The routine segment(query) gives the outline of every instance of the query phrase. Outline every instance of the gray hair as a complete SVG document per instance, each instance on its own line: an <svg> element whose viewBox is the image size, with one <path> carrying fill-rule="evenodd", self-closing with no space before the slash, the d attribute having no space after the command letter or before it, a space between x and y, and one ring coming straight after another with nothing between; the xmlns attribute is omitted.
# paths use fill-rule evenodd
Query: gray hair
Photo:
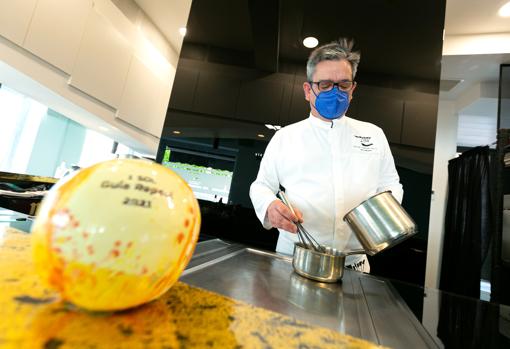
<svg viewBox="0 0 510 349"><path fill-rule="evenodd" d="M316 67L319 62L328 60L337 61L344 59L350 63L352 70L352 78L354 79L360 59L360 51L352 51L354 44L354 40L345 38L341 38L330 43L319 47L312 51L308 59L306 68L307 70L307 80L312 82Z"/></svg>

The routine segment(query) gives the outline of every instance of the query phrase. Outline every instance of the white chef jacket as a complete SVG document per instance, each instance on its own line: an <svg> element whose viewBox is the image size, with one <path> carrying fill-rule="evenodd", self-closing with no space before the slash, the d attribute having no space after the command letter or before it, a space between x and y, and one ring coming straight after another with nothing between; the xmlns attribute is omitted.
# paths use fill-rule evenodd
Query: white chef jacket
<svg viewBox="0 0 510 349"><path fill-rule="evenodd" d="M380 128L372 124L360 121L344 116L331 122L324 121L310 114L309 118L287 126L277 131L269 143L263 156L257 178L250 187L250 196L258 218L266 229L272 228L265 214L269 204L276 199L275 195L282 185L291 204L303 213L304 226L314 237L321 244L333 247L341 251L348 251L362 248L354 233L343 219L346 213L374 194L388 190L401 202L403 196L403 192L386 137ZM287 254L293 254L294 243L298 241L297 235L279 228L280 233L276 251ZM346 265L358 262L364 255L351 255L346 258Z"/></svg>

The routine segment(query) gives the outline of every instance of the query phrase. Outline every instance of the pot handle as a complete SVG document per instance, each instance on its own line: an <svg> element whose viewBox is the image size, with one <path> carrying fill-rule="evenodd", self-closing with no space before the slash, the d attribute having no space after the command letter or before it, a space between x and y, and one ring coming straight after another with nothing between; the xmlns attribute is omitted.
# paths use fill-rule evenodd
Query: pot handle
<svg viewBox="0 0 510 349"><path fill-rule="evenodd" d="M343 253L345 256L359 254L366 254L367 252L363 249L359 249L355 250L349 251Z"/></svg>

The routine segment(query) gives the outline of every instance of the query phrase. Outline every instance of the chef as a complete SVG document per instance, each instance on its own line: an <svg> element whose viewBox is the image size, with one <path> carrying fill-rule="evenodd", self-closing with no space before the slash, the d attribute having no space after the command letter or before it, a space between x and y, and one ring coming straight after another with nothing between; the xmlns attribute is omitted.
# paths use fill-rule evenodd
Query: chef
<svg viewBox="0 0 510 349"><path fill-rule="evenodd" d="M310 54L307 64L307 81L303 83L304 96L310 105L309 117L301 121L287 126L276 132L266 148L257 177L250 187L250 196L258 218L266 229L276 227L280 231L276 252L292 255L297 238L295 221L300 221L319 243L344 251L363 248L343 219L347 212L376 193L388 190L401 202L404 194L386 137L380 128L372 124L356 120L345 115L356 87L355 77L361 54L353 49L353 40L343 39L339 40L317 48ZM346 266L368 273L370 268L365 255L346 256ZM295 215L275 196L281 186L284 190L291 204L295 209Z"/></svg>

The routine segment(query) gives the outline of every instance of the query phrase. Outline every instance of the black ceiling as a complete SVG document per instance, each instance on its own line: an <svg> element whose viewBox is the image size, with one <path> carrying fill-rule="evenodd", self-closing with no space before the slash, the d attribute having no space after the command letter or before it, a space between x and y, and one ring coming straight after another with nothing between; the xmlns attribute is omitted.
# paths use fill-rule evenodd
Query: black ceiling
<svg viewBox="0 0 510 349"><path fill-rule="evenodd" d="M445 0L424 0L420 1L398 0L358 0L354 1L320 0L311 1L293 0L193 0L188 23L188 33L185 39L185 45L194 44L205 45L210 48L216 48L239 51L247 54L249 63L262 70L277 71L278 62L288 61L305 62L310 51L302 45L302 39L309 35L317 37L321 45L342 36L353 37L362 53L362 58L359 70L361 74L388 74L408 78L439 80L445 5Z"/></svg>

